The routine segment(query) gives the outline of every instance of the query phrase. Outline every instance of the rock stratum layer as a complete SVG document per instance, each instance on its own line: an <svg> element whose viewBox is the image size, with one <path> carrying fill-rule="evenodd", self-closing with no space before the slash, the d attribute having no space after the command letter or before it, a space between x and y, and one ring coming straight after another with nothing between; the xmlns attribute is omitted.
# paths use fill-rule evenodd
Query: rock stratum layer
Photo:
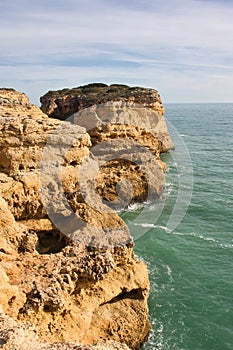
<svg viewBox="0 0 233 350"><path fill-rule="evenodd" d="M166 126L164 118L164 108L159 93L154 89L115 84L109 86L101 83L95 83L71 89L66 89L55 91L50 91L40 98L42 111L50 117L64 120L74 115L77 123L86 127L87 131L92 131L91 135L95 142L103 136L103 132L97 128L113 124L113 135L117 133L116 127L120 125L127 125L129 129L124 132L130 137L131 129L133 138L135 135L135 126L138 132L137 139L144 143L146 139L148 147L151 144L152 149L167 151L174 147ZM154 146L155 138L159 141L159 145ZM123 133L122 128L119 133ZM108 130L108 136L110 131Z"/></svg>
<svg viewBox="0 0 233 350"><path fill-rule="evenodd" d="M148 273L145 263L135 257L133 251L133 240L126 226L113 209L126 206L134 201L141 201L162 194L164 165L160 160L159 154L173 147L163 117L163 109L158 93L151 89L146 101L146 89L134 91L127 87L116 87L119 95L115 96L116 86L108 87L102 84L92 84L87 87L77 88L81 94L80 98L66 90L61 93L50 92L42 98L42 110L52 116L63 119L70 115L72 120L64 121L48 117L38 107L31 105L26 95L11 89L0 89L0 274L1 278L0 293L0 346L4 349L81 349L110 349L138 349L147 338L150 330L147 302L149 287ZM141 125L133 125L140 117L145 119L150 127L146 128L142 118ZM135 102L141 103L139 115L135 108ZM85 125L90 118L92 128ZM94 95L93 88L97 91L98 99ZM87 94L91 87L92 98ZM126 109L129 98L131 104ZM109 95L111 88L115 92ZM81 95L86 91L87 97ZM119 116L123 119L121 126Z"/></svg>

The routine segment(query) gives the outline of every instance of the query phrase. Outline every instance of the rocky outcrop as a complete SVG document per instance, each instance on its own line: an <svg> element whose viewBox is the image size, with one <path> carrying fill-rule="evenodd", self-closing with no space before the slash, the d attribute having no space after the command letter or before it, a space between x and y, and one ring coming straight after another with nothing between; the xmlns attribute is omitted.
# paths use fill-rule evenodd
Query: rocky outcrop
<svg viewBox="0 0 233 350"><path fill-rule="evenodd" d="M24 114L15 116L10 114L8 115L0 115L0 131L1 135L0 144L0 171L9 175L14 174L19 171L30 171L37 170L42 159L44 149L48 141L49 136L56 130L58 129L61 122L55 119L43 118L39 112L37 117L25 116ZM67 141L67 134L72 140L72 135L76 142L67 152L65 161L68 166L72 161L76 165L81 162L84 157L89 154L90 139L84 128L76 126L75 131L71 123L66 123L63 128L66 130L65 136L61 129L60 135L56 134L53 136L58 138L52 142L59 144L60 148L64 147L69 144L69 138ZM11 109L7 109L11 114Z"/></svg>
<svg viewBox="0 0 233 350"><path fill-rule="evenodd" d="M27 96L23 93L19 92L14 89L10 88L6 89L7 88L0 88L0 115L4 117L15 117L20 116L20 117L24 116L24 117L28 116L31 118L47 118L47 115L42 112L38 107L30 103L30 102Z"/></svg>
<svg viewBox="0 0 233 350"><path fill-rule="evenodd" d="M81 350L129 350L128 346L112 341L104 342L94 345L87 346L79 345L76 343L71 342L55 343L52 344L40 342L32 326L26 325L20 325L16 323L13 319L8 316L0 309L0 345L1 349L6 350L12 349L17 350Z"/></svg>
<svg viewBox="0 0 233 350"><path fill-rule="evenodd" d="M133 255L132 246L128 245L110 250L89 250L79 244L71 243L67 245L58 253L42 254L37 251L38 237L35 233L28 231L19 224L11 222L14 226L11 232L4 233L9 241L13 238L16 242L10 245L4 240L1 250L1 285L0 289L1 303L5 313L15 319L21 324L31 324L42 342L50 343L71 341L86 344L96 343L101 339L114 339L127 344L132 348L138 348L139 344L138 340L146 337L149 330L149 324L147 318L147 307L145 302L148 292L148 285L147 272L144 263L137 261Z"/></svg>
<svg viewBox="0 0 233 350"><path fill-rule="evenodd" d="M50 91L41 98L41 109L51 117L55 117L62 120L66 118L73 123L85 127L90 136L91 142L90 151L98 158L99 166L99 173L95 180L98 193L105 200L112 203L115 209L124 208L135 202L141 202L161 196L164 184L164 173L167 166L160 160L160 154L174 148L164 118L164 109L159 95L156 90L137 87L130 87L123 85L89 84L81 87L56 91Z"/></svg>
<svg viewBox="0 0 233 350"><path fill-rule="evenodd" d="M146 302L149 286L146 267L144 263L136 260L133 254L132 244L122 246L109 249L88 248L81 244L74 241L64 242L59 252L54 253L42 251L40 245L45 246L49 239L54 249L60 238L52 237L51 231L43 232L44 236L40 235L36 231L29 230L19 222L15 221L5 202L1 198L1 246L0 255L1 263L0 274L1 278L0 295L0 302L5 313L15 319L21 325L31 324L41 342L52 343L73 341L83 344L93 344L102 339L114 339L136 349L146 337L150 328L147 316L147 307ZM85 230L81 233L85 235Z"/></svg>
<svg viewBox="0 0 233 350"><path fill-rule="evenodd" d="M120 124L119 133L122 134L122 125L129 127L124 133L124 137L134 138L135 134L135 127L137 127L137 140L141 140L142 145L150 145L154 151L161 151L165 152L174 147L166 126L164 118L164 108L159 93L154 89L114 84L109 86L105 84L97 83L70 89L66 89L55 91L50 91L40 98L42 111L51 117L64 120L74 115L75 122L85 127L92 137L93 144L102 136L105 126L108 126L107 134L110 134L116 137L118 132L118 127ZM109 127L111 124L113 128L112 133ZM154 141L157 137L157 142Z"/></svg>
<svg viewBox="0 0 233 350"><path fill-rule="evenodd" d="M91 137L82 126L49 118L42 113L36 106L31 106L26 96L13 90L1 90L2 99L0 122L0 272L1 279L0 302L2 306L0 342L4 349L27 349L34 335L34 349L102 349L100 345L91 347L90 345L106 339L126 344L132 349L138 349L147 337L150 329L147 302L149 287L148 273L145 264L134 256L132 239L125 224L113 210L96 197L95 186L106 200L113 189L107 192L108 184L103 184L107 173L101 173L104 162L109 162L108 158L100 157L102 142L96 142L99 154L91 153ZM127 348L110 342L105 349L121 349ZM158 180L162 171L156 162L155 169L159 170ZM120 164L123 174L127 173L124 164ZM116 172L115 182L123 178ZM99 172L97 186L93 180ZM33 328L31 333L26 329L29 324ZM132 168L142 177L140 169ZM87 175L94 174L89 180ZM135 178L135 187L139 179Z"/></svg>
<svg viewBox="0 0 233 350"><path fill-rule="evenodd" d="M94 83L74 88L55 91L50 91L40 98L43 112L52 117L64 120L74 113L81 110L85 109L94 105L99 105L111 101L129 101L154 110L162 115L164 113L164 109L162 103L159 93L153 89L138 87L130 87L126 85L118 84L113 84L109 86L107 84L99 83Z"/></svg>

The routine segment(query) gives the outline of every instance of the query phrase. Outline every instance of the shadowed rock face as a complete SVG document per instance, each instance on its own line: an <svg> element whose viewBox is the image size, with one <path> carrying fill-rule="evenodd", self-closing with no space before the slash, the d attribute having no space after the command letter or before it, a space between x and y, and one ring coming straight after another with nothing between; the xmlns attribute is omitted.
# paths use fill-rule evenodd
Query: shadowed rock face
<svg viewBox="0 0 233 350"><path fill-rule="evenodd" d="M102 127L108 125L115 124L115 135L118 131L116 125L124 125L131 126L131 130L136 127L143 132L150 132L162 143L162 147L158 147L157 150L165 152L174 147L167 129L164 117L164 108L160 96L156 90L148 88L136 87L115 84L109 86L105 84L97 83L70 89L66 89L55 91L50 91L40 98L42 111L51 117L64 120L74 115L74 122L85 127L91 135L95 127ZM103 134L103 130L99 130L95 128L95 138L99 133ZM130 136L130 129L128 133Z"/></svg>
<svg viewBox="0 0 233 350"><path fill-rule="evenodd" d="M13 90L0 89L1 94L4 98L1 104L0 125L0 301L3 311L0 316L1 327L0 344L4 349L83 349L126 349L128 347L114 343L90 347L90 345L103 340L112 340L127 344L133 349L138 349L147 337L150 329L147 302L149 287L148 273L145 264L134 257L132 239L124 223L116 213L99 201L93 201L89 183L80 183L80 177L86 175L82 165L87 161L87 170L96 165L96 156L90 156L91 141L90 136L83 127L66 122L61 124L59 120L48 118L36 106L31 106L26 96ZM100 192L102 174L100 170L97 188ZM33 333L27 332L27 325L31 325ZM90 192L84 198L85 185ZM163 171L156 165L158 170L161 175ZM36 338L33 344L32 335ZM104 197L107 191L103 189ZM106 161L103 155L102 162Z"/></svg>
<svg viewBox="0 0 233 350"><path fill-rule="evenodd" d="M65 119L74 113L92 106L102 104L111 101L128 101L145 106L146 107L151 108L161 114L165 113L164 112L160 96L156 90L147 88L137 87L130 87L126 85L116 84L108 85L101 83L95 83L75 88L55 91L50 91L40 98L42 106L41 108L43 112L52 117L64 120Z"/></svg>

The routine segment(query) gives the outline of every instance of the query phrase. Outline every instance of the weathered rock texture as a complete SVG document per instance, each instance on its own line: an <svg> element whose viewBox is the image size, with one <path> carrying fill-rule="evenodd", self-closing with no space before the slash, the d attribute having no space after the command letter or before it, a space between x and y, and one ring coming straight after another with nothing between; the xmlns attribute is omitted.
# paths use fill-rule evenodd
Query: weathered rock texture
<svg viewBox="0 0 233 350"><path fill-rule="evenodd" d="M149 200L161 195L163 191L164 179L163 173L166 169L166 165L160 160L160 154L174 148L164 118L164 109L159 95L156 90L137 87L129 87L125 85L90 84L82 87L57 91L50 91L41 98L41 109L51 117L69 120L78 125L85 127L91 138L91 152L98 158L100 169L99 174L96 178L96 187L99 194L105 200L116 203L116 207L124 207L134 202ZM131 183L131 192L127 183L123 184L127 178ZM121 185L117 192L116 184L121 182Z"/></svg>
<svg viewBox="0 0 233 350"><path fill-rule="evenodd" d="M42 111L51 117L64 120L74 115L75 122L85 127L91 135L95 142L102 141L103 129L99 130L98 127L104 127L108 125L108 129L106 133L118 138L118 127L120 124L119 133L125 137L135 138L135 127L137 127L137 140L143 144L152 146L155 151L166 151L174 147L167 129L164 117L164 108L159 93L153 89L114 84L109 86L105 84L97 83L70 89L66 89L55 91L50 91L40 98ZM123 131L122 125L126 126L129 128ZM109 129L110 124L113 124L113 130ZM157 136L157 143L154 141Z"/></svg>
<svg viewBox="0 0 233 350"><path fill-rule="evenodd" d="M0 345L1 349L10 350L50 350L130 350L126 345L122 344L112 341L103 342L95 345L86 346L71 342L55 343L52 344L40 342L37 335L32 326L26 325L20 325L16 323L13 319L8 316L0 309Z"/></svg>
<svg viewBox="0 0 233 350"><path fill-rule="evenodd" d="M3 349L28 349L35 333L33 349L102 349L101 345L90 347L89 345L104 340L112 340L127 344L132 349L138 349L147 337L150 329L147 304L149 288L148 274L145 264L135 258L133 251L133 243L127 228L119 216L100 201L92 201L92 180L85 182L86 169L98 169L97 155L90 157L91 139L84 127L46 117L37 107L31 105L25 95L14 91L1 89L0 140L0 286L0 302L2 306L0 342ZM109 200L105 185L101 184L107 174L100 171L97 180L97 189ZM127 349L113 343L106 345L105 349ZM127 173L120 161L123 174ZM109 161L103 156L101 162ZM162 173L161 168L156 165L156 169ZM121 177L116 173L116 180ZM82 347L78 344L87 345Z"/></svg>
<svg viewBox="0 0 233 350"><path fill-rule="evenodd" d="M94 83L71 89L66 89L55 91L49 91L48 93L41 97L42 109L47 115L61 119L65 119L74 113L92 106L102 104L111 101L129 101L151 108L161 114L165 113L163 108L160 96L156 90L139 87L130 87L126 85L118 84L107 85L102 83Z"/></svg>
<svg viewBox="0 0 233 350"><path fill-rule="evenodd" d="M28 98L24 93L18 92L15 90L10 88L8 89L4 89L0 88L0 115L3 116L8 116L13 117L18 116L22 117L23 116L29 116L32 118L47 118L47 115L42 112L42 111L38 109L38 107L30 103L29 99Z"/></svg>

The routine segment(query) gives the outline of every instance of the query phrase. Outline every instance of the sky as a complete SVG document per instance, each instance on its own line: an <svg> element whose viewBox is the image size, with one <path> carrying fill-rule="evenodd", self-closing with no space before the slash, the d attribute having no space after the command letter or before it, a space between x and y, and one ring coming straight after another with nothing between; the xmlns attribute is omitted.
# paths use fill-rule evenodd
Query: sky
<svg viewBox="0 0 233 350"><path fill-rule="evenodd" d="M0 87L12 87L27 94L33 103L39 104L39 98L49 90L54 90L82 85L93 82L120 83L154 88L158 90L164 102L233 102L233 0L101 0L14 0L6 1L0 0Z"/></svg>

